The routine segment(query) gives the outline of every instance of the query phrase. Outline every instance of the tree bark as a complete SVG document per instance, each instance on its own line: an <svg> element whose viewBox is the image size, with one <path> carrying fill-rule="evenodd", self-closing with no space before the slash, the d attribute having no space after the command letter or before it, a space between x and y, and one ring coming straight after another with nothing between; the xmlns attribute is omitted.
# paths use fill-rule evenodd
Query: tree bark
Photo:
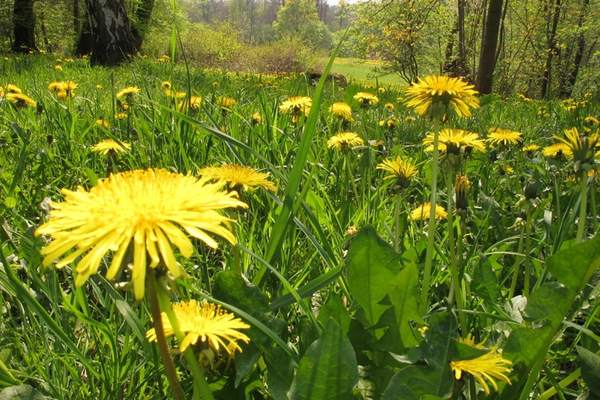
<svg viewBox="0 0 600 400"><path fill-rule="evenodd" d="M556 46L556 34L561 12L561 0L556 0L553 11L552 13L548 13L547 22L547 54L545 67L542 78L540 94L542 98L547 98L549 95L549 91L551 79L552 64L554 55L556 54L558 50ZM550 25L550 17L552 17L552 21Z"/></svg>
<svg viewBox="0 0 600 400"><path fill-rule="evenodd" d="M502 16L503 0L490 0L488 7L484 33L482 40L482 45L481 54L479 62L478 85L479 92L483 94L488 94L492 92L493 79L493 75L496 63L496 52L498 40L498 35L500 28Z"/></svg>
<svg viewBox="0 0 600 400"><path fill-rule="evenodd" d="M87 12L88 19L92 41L90 62L93 64L108 65L117 65L129 59L131 55L135 54L138 50L141 44L141 39L134 34L129 21L124 4L124 0L86 0Z"/></svg>
<svg viewBox="0 0 600 400"><path fill-rule="evenodd" d="M571 97L573 89L577 80L578 73L583 60L586 42L584 33L582 30L590 0L584 0L578 20L578 28L579 32L577 43L577 47L573 64L573 66L565 79L561 81L560 90L560 97Z"/></svg>
<svg viewBox="0 0 600 400"><path fill-rule="evenodd" d="M35 16L33 6L33 0L15 0L13 10L13 27L14 39L12 47L12 50L16 52L26 52L37 50L35 39Z"/></svg>

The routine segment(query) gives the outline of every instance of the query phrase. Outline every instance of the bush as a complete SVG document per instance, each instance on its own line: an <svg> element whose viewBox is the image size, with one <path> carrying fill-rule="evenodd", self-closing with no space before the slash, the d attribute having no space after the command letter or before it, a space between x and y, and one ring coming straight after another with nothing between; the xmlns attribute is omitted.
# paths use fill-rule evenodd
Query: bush
<svg viewBox="0 0 600 400"><path fill-rule="evenodd" d="M246 68L259 72L300 72L304 71L315 62L316 58L311 50L299 40L295 39L281 39L281 40L268 44L248 48L246 51L248 53L246 58L249 62Z"/></svg>

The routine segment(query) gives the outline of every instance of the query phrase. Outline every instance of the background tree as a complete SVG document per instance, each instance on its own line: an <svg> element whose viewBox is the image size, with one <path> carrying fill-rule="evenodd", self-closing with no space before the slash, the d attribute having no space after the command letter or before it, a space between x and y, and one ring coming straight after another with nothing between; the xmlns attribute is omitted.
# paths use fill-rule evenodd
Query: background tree
<svg viewBox="0 0 600 400"><path fill-rule="evenodd" d="M496 58L498 39L498 35L500 30L502 18L503 0L489 0L484 32L482 40L481 51L478 73L478 90L484 94L488 94L492 92L493 76L496 63Z"/></svg>
<svg viewBox="0 0 600 400"><path fill-rule="evenodd" d="M314 0L287 0L284 6L281 7L277 14L277 18L273 25L276 32L280 37L297 39L305 43L311 47L318 47L322 48L329 47L331 43L331 36L329 30L319 18Z"/></svg>
<svg viewBox="0 0 600 400"><path fill-rule="evenodd" d="M33 0L15 0L13 7L13 25L14 39L12 47L12 50L16 52L27 52L31 50L37 50L35 38L35 16L33 6Z"/></svg>

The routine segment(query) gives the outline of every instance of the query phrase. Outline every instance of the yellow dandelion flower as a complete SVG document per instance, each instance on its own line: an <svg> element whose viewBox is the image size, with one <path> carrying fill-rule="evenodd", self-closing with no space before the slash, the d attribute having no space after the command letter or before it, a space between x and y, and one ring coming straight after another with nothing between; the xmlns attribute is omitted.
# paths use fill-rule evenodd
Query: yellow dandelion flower
<svg viewBox="0 0 600 400"><path fill-rule="evenodd" d="M430 112L432 106L437 109L439 107L451 108L460 117L467 117L471 116L471 109L479 107L478 93L472 85L457 77L439 76L430 75L411 85L406 91L406 105L414 109L419 115L423 116Z"/></svg>
<svg viewBox="0 0 600 400"><path fill-rule="evenodd" d="M429 220L430 215L431 211L431 203L427 202L417 207L410 212L409 219L412 221ZM445 209L440 205L436 205L435 212L435 218L438 220L443 220L447 218L447 213Z"/></svg>
<svg viewBox="0 0 600 400"><path fill-rule="evenodd" d="M16 107L36 107L37 103L33 99L26 95L22 93L16 93L10 92L5 95L6 100L12 104Z"/></svg>
<svg viewBox="0 0 600 400"><path fill-rule="evenodd" d="M394 104L388 102L384 104L384 108L389 112L393 112L395 108Z"/></svg>
<svg viewBox="0 0 600 400"><path fill-rule="evenodd" d="M281 113L297 116L303 115L307 116L310 112L312 104L312 100L310 97L300 96L292 96L287 99L280 104L279 109Z"/></svg>
<svg viewBox="0 0 600 400"><path fill-rule="evenodd" d="M479 152L485 152L485 142L481 139L477 133L467 131L460 129L442 129L439 134L438 143L439 141L439 149L440 153L458 154L462 152L468 152L472 150L475 150ZM433 151L433 133L429 133L423 141L423 144L427 146L425 150L428 151Z"/></svg>
<svg viewBox="0 0 600 400"><path fill-rule="evenodd" d="M230 109L236 105L238 101L233 98L229 97L222 96L217 99L217 105L223 109Z"/></svg>
<svg viewBox="0 0 600 400"><path fill-rule="evenodd" d="M334 116L344 121L348 122L352 122L353 120L352 114L352 110L351 106L344 102L334 102L329 109L329 112Z"/></svg>
<svg viewBox="0 0 600 400"><path fill-rule="evenodd" d="M584 119L584 124L588 125L589 127L600 126L600 120L599 120L593 116L589 115L591 116L586 116Z"/></svg>
<svg viewBox="0 0 600 400"><path fill-rule="evenodd" d="M409 159L398 156L394 159L387 159L377 165L376 169L388 172L383 179L395 179L399 182L400 186L405 187L409 182L413 178L417 175L417 169L415 164Z"/></svg>
<svg viewBox="0 0 600 400"><path fill-rule="evenodd" d="M532 154L540 150L540 146L536 144L526 144L522 149L523 153L524 152L529 156L534 155Z"/></svg>
<svg viewBox="0 0 600 400"><path fill-rule="evenodd" d="M92 151L104 155L111 153L125 153L131 149L131 145L125 142L118 142L114 140L110 139L106 139L101 141L92 147Z"/></svg>
<svg viewBox="0 0 600 400"><path fill-rule="evenodd" d="M520 99L525 102L531 102L532 100L532 99L528 97L521 93L517 93L516 97L517 96Z"/></svg>
<svg viewBox="0 0 600 400"><path fill-rule="evenodd" d="M276 188L275 184L271 181L269 179L270 174L260 172L250 167L236 164L225 164L225 165L214 167L207 167L200 169L199 174L208 179L226 183L233 188L240 187L244 190L253 190L257 188L263 188L270 191L275 192Z"/></svg>
<svg viewBox="0 0 600 400"><path fill-rule="evenodd" d="M96 120L95 123L97 126L107 129L111 126L110 125L109 121L103 118L100 118Z"/></svg>
<svg viewBox="0 0 600 400"><path fill-rule="evenodd" d="M412 123L416 121L416 118L412 116L407 116L404 118L404 122L408 123Z"/></svg>
<svg viewBox="0 0 600 400"><path fill-rule="evenodd" d="M81 287L91 275L97 272L105 256L112 251L112 260L106 274L107 279L114 280L122 269L122 263L129 248L132 254L131 279L136 300L143 299L145 290L145 278L148 265L152 268L165 267L176 278L184 276L185 272L175 258L173 246L177 247L184 257L189 258L193 253L194 247L188 235L200 240L214 249L219 245L209 234L217 235L234 244L236 239L226 225L233 220L218 212L227 208L248 207L238 199L237 193L224 191L222 184L209 182L204 178L200 179L159 169L147 169L114 174L100 182L89 190L79 187L74 191L63 189L64 202L53 202L48 221L36 229L36 235L47 235L52 241L42 249L44 267L56 262L56 268L61 268L79 259L75 268L77 287Z"/></svg>
<svg viewBox="0 0 600 400"><path fill-rule="evenodd" d="M262 123L262 114L261 116L260 112L254 112L251 117L251 121L253 125L257 125L261 123Z"/></svg>
<svg viewBox="0 0 600 400"><path fill-rule="evenodd" d="M363 139L357 134L353 132L341 132L329 138L327 142L327 148L340 151L344 151L354 147L363 145L364 143Z"/></svg>
<svg viewBox="0 0 600 400"><path fill-rule="evenodd" d="M399 124L399 123L398 119L394 117L392 117L379 121L379 126L387 129L392 130L396 128Z"/></svg>
<svg viewBox="0 0 600 400"><path fill-rule="evenodd" d="M115 114L115 119L120 120L124 120L128 118L128 114L123 112L120 112Z"/></svg>
<svg viewBox="0 0 600 400"><path fill-rule="evenodd" d="M129 99L133 97L133 95L140 93L141 89L135 86L131 86L123 89L117 93L116 97L120 100L125 99Z"/></svg>
<svg viewBox="0 0 600 400"><path fill-rule="evenodd" d="M48 86L48 90L55 93L59 92L63 90L63 82L57 81L53 81L55 82L51 82Z"/></svg>
<svg viewBox="0 0 600 400"><path fill-rule="evenodd" d="M378 89L378 93L380 94L384 94L386 93L386 89L383 87L379 87Z"/></svg>
<svg viewBox="0 0 600 400"><path fill-rule="evenodd" d="M164 91L170 90L172 89L172 85L170 81L165 81L161 82L161 89Z"/></svg>
<svg viewBox="0 0 600 400"><path fill-rule="evenodd" d="M217 353L222 349L231 356L237 351L241 351L238 341L249 343L250 339L240 331L251 327L232 313L223 310L217 305L203 301L189 300L173 304L172 308L181 330L185 336L180 345L180 350L184 351L190 346L196 345L199 341L205 344ZM161 313L163 329L166 337L172 337L175 333L166 313ZM148 340L156 342L157 338L155 329L150 329L146 334Z"/></svg>
<svg viewBox="0 0 600 400"><path fill-rule="evenodd" d="M542 153L545 157L552 158L560 158L562 157L571 158L573 154L571 148L566 144L561 142L559 143L555 143L551 145L547 146L543 148Z"/></svg>
<svg viewBox="0 0 600 400"><path fill-rule="evenodd" d="M486 395L490 395L490 388L488 382L491 384L495 391L499 389L496 381L503 381L510 385L511 382L507 375L511 372L512 361L503 358L501 354L496 349L492 349L480 356L472 359L462 360L454 360L450 362L450 367L454 373L455 379L460 380L464 372L470 374L482 387ZM486 349L480 344L476 344L472 340L463 341L464 344L481 350Z"/></svg>
<svg viewBox="0 0 600 400"><path fill-rule="evenodd" d="M9 93L17 94L21 94L24 92L19 87L13 84L7 84L6 87L6 93L11 94Z"/></svg>
<svg viewBox="0 0 600 400"><path fill-rule="evenodd" d="M564 137L554 136L554 137L558 142L564 144L569 148L571 155L576 161L583 163L593 163L597 151L600 146L600 137L597 135L588 135L580 133L577 128L564 129Z"/></svg>
<svg viewBox="0 0 600 400"><path fill-rule="evenodd" d="M59 64L58 64L54 66L54 70L57 72L61 72L63 71L63 67Z"/></svg>
<svg viewBox="0 0 600 400"><path fill-rule="evenodd" d="M490 144L495 145L512 145L519 144L522 140L522 134L519 132L505 129L501 128L490 128L487 140Z"/></svg>
<svg viewBox="0 0 600 400"><path fill-rule="evenodd" d="M378 104L380 99L376 96L370 93L366 92L357 92L353 97L353 99L357 101L360 105L364 107L367 106L373 106Z"/></svg>

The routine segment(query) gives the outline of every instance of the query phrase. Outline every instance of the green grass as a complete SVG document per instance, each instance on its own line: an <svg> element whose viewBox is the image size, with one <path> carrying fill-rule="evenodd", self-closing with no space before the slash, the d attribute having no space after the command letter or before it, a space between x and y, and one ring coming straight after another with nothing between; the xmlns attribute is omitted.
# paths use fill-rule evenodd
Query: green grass
<svg viewBox="0 0 600 400"><path fill-rule="evenodd" d="M335 59L332 71L346 76L348 80L367 85L376 85L378 82L380 86L392 86L400 88L406 86L406 83L402 80L398 74L381 71L383 65L382 62L374 60L364 60L353 58L338 58Z"/></svg>
<svg viewBox="0 0 600 400"><path fill-rule="evenodd" d="M49 55L0 59L0 85L15 84L38 103L38 108L17 108L0 98L0 390L26 384L52 399L124 398L129 399L169 398L170 389L155 345L144 338L152 323L147 301L134 301L127 271L114 283L104 279L111 255L80 289L73 284L74 262L62 269L43 268L41 252L48 238L34 236L35 228L48 218L48 199L59 202L65 198L60 189L91 188L112 172L152 168L195 174L204 166L235 162L266 172L278 188L276 192L237 189L249 209L228 211L239 247L220 240L216 251L195 240L191 258L176 254L188 277L168 282L170 300L209 299L236 313L253 327L247 331L251 341L233 361L200 345L192 349L203 359L208 380L217 399L283 399L289 390L293 398L334 398L329 389L344 398L368 399L354 389L359 365L364 366L361 387L372 386L372 398L396 398L398 392L449 398L450 392L469 400L485 398L468 375L457 381L448 370L449 361L478 356L482 351L457 344L457 338L472 335L488 347L498 347L514 362L513 385L500 386L499 399L507 400L556 390L569 400L586 391L587 374L565 389L556 382L595 362L600 344L599 300L578 301L592 290L588 281L598 264L597 239L575 244L581 198L573 159L548 159L539 152L524 154L520 145L488 146L486 152L468 151L442 158L438 188L440 205L449 207L454 171L470 178L466 210L456 214L453 234L442 220L435 231L435 250L428 304L418 304L426 243L427 223L408 219L410 212L429 198L431 157L422 144L424 136L438 126L399 103L401 83L377 91L368 77L374 66L345 59L337 60L334 69L356 78L346 89L327 81L318 107L317 89L301 75L265 76L204 70L140 59L115 69L90 67L85 60L61 61ZM493 126L521 131L524 144L549 145L567 128L596 131L583 118L600 113L600 105L582 102L571 112L560 103L486 96L470 119L450 118L444 126L469 130L485 138ZM387 177L376 165L397 155L414 162L418 174L408 182ZM279 107L289 96L310 96L314 101L312 112L295 123ZM161 82L169 80L176 91L203 97L201 109L185 111L161 91ZM128 142L132 150L109 159L90 150L94 144L107 138ZM365 143L339 152L327 148L327 140L340 131L354 131ZM585 237L598 233L597 182L590 181ZM514 321L505 306L516 295L529 297L531 305L525 312L536 320ZM79 84L73 99L59 101L46 87L55 80L72 80ZM114 115L123 108L114 98L119 89L134 85L140 88L122 120ZM176 350L172 352L186 396L192 397L192 376ZM353 109L353 122L345 123L329 114L330 104L345 100ZM466 310L458 310L448 303L452 279L459 279ZM379 95L377 106L361 107L352 97L360 90ZM219 96L233 97L238 102L228 111L217 106ZM451 279L448 266L452 257L461 272ZM109 120L109 129L96 125L98 117ZM579 359L578 346L593 354ZM417 361L408 365L390 354ZM251 120L256 111L263 117L259 124ZM466 326L459 330L457 313ZM53 68L62 63L62 73Z"/></svg>

